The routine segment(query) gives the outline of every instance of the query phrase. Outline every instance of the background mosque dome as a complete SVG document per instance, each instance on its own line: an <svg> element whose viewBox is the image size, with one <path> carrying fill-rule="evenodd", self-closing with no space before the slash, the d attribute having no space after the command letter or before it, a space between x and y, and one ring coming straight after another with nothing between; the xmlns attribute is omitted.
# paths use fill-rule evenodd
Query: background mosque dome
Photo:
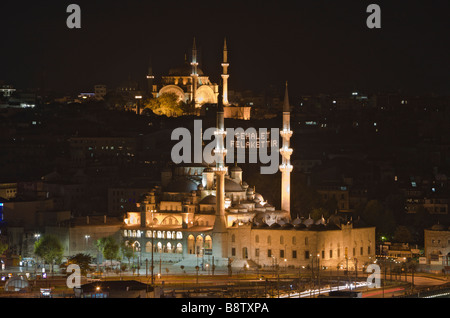
<svg viewBox="0 0 450 318"><path fill-rule="evenodd" d="M442 225L438 223L434 225L431 228L431 230L437 231L441 231L445 230L445 227Z"/></svg>
<svg viewBox="0 0 450 318"><path fill-rule="evenodd" d="M186 61L183 65L169 69L169 76L191 76L192 72L192 66ZM201 76L205 75L201 69L202 68L197 67L197 74Z"/></svg>

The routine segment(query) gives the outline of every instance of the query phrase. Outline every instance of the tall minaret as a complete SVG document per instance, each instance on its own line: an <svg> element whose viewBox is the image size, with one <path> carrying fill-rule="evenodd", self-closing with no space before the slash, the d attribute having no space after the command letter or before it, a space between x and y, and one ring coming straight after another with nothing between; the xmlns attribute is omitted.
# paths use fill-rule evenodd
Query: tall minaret
<svg viewBox="0 0 450 318"><path fill-rule="evenodd" d="M197 51L196 47L195 36L193 40L192 55L192 63L191 61L192 69L192 75L191 73L193 83L192 90L192 100L194 104L195 107L197 107L196 98L196 94L198 79L198 75L197 68L198 64L197 59Z"/></svg>
<svg viewBox="0 0 450 318"><path fill-rule="evenodd" d="M282 163L279 168L282 174L281 187L281 209L286 212L290 213L290 174L293 168L290 162L290 157L293 151L289 146L290 144L290 139L293 133L290 129L290 107L289 102L287 82L286 83L285 94L284 98L283 109L283 127L280 133L282 140L282 147L280 151L282 158Z"/></svg>
<svg viewBox="0 0 450 318"><path fill-rule="evenodd" d="M214 152L215 152L216 167L214 169L216 177L216 207L215 220L213 230L213 237L212 242L213 254L218 261L223 260L228 257L227 232L225 213L225 175L227 172L227 168L225 164L226 149L225 148L225 138L226 132L224 124L224 112L222 100L222 96L220 96L220 89L219 92L217 110L217 119L215 135L216 145Z"/></svg>
<svg viewBox="0 0 450 318"><path fill-rule="evenodd" d="M227 105L229 104L228 99L228 76L229 78L228 69L229 65L227 55L228 55L226 42L226 38L224 39L223 58L223 63L221 64L223 69L223 73L221 76L223 80L222 82L223 84L223 105Z"/></svg>

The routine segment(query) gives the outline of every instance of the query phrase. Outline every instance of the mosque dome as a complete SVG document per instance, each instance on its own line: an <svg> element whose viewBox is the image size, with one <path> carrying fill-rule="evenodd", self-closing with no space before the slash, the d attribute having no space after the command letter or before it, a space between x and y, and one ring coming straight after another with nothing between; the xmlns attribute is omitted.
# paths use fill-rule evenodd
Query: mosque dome
<svg viewBox="0 0 450 318"><path fill-rule="evenodd" d="M182 65L178 67L176 67L169 69L169 76L191 76L192 72L192 67L186 60L185 64ZM199 76L203 76L204 74L202 70L198 67L197 68L197 73Z"/></svg>
<svg viewBox="0 0 450 318"><path fill-rule="evenodd" d="M438 231L444 231L445 229L446 228L442 225L438 223L434 225L431 228L431 230Z"/></svg>
<svg viewBox="0 0 450 318"><path fill-rule="evenodd" d="M285 229L289 229L294 227L294 225L290 223L286 223L282 225L282 228Z"/></svg>
<svg viewBox="0 0 450 318"><path fill-rule="evenodd" d="M281 226L281 225L277 223L274 223L270 225L270 228L273 229L280 228Z"/></svg>
<svg viewBox="0 0 450 318"><path fill-rule="evenodd" d="M212 195L209 195L205 197L198 203L200 204L215 205L216 203L216 196Z"/></svg>
<svg viewBox="0 0 450 318"><path fill-rule="evenodd" d="M301 223L297 224L295 224L294 227L296 230L306 229L307 228L305 224Z"/></svg>
<svg viewBox="0 0 450 318"><path fill-rule="evenodd" d="M170 182L164 192L188 193L191 193L191 191L196 191L198 187L198 185L193 181L186 178L178 178Z"/></svg>
<svg viewBox="0 0 450 318"><path fill-rule="evenodd" d="M231 172L241 172L242 170L243 169L236 165L229 168L230 173Z"/></svg>
<svg viewBox="0 0 450 318"><path fill-rule="evenodd" d="M303 224L308 227L314 224L314 220L309 216L309 218L303 221Z"/></svg>
<svg viewBox="0 0 450 318"><path fill-rule="evenodd" d="M263 221L264 222L262 222L258 224L258 228L267 228L270 226L268 224Z"/></svg>
<svg viewBox="0 0 450 318"><path fill-rule="evenodd" d="M255 195L255 200L259 201L260 202L264 202L264 199L262 195L258 193L253 194Z"/></svg>
<svg viewBox="0 0 450 318"><path fill-rule="evenodd" d="M243 191L243 190L242 186L238 183L228 178L225 178L225 192L239 192Z"/></svg>
<svg viewBox="0 0 450 318"><path fill-rule="evenodd" d="M302 223L302 221L297 215L297 217L293 222L292 221L293 225L297 225Z"/></svg>

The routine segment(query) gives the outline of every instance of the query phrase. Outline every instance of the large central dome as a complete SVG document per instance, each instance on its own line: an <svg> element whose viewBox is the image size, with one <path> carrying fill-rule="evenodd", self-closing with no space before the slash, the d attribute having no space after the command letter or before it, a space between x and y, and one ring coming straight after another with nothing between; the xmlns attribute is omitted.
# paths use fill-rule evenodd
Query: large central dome
<svg viewBox="0 0 450 318"><path fill-rule="evenodd" d="M192 72L192 66L190 65L187 62L181 66L169 69L169 76L191 76ZM199 76L203 76L204 74L202 70L198 67L197 68L197 73Z"/></svg>

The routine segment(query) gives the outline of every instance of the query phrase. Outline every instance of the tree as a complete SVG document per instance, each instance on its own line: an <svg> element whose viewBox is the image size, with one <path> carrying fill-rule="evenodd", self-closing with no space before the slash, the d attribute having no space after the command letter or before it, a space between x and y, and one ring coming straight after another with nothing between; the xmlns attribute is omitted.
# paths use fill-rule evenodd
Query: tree
<svg viewBox="0 0 450 318"><path fill-rule="evenodd" d="M2 255L8 248L8 244L5 243L0 241L0 255Z"/></svg>
<svg viewBox="0 0 450 318"><path fill-rule="evenodd" d="M192 112L191 106L187 104L180 100L178 96L174 93L162 93L159 97L151 99L145 104L145 108L149 108L157 115L164 115L168 117L176 117L189 114Z"/></svg>
<svg viewBox="0 0 450 318"><path fill-rule="evenodd" d="M62 266L66 267L71 264L75 264L79 266L82 274L85 275L88 271L92 270L90 265L92 261L92 257L88 254L78 253L78 254L68 257L68 259L67 263Z"/></svg>
<svg viewBox="0 0 450 318"><path fill-rule="evenodd" d="M115 239L112 236L108 237L100 238L97 242L97 246L105 259L106 260L111 260L111 267L113 259L117 259L118 257L119 250L119 246Z"/></svg>
<svg viewBox="0 0 450 318"><path fill-rule="evenodd" d="M54 262L61 262L64 250L62 245L58 238L52 235L44 235L41 239L36 242L35 241L34 252L37 256L41 258L47 263L51 265L51 272L53 272L53 266Z"/></svg>
<svg viewBox="0 0 450 318"><path fill-rule="evenodd" d="M126 244L125 244L121 247L121 251L123 256L128 259L129 266L131 267L131 259L135 258L134 257L134 250L132 246L131 246L129 242Z"/></svg>

